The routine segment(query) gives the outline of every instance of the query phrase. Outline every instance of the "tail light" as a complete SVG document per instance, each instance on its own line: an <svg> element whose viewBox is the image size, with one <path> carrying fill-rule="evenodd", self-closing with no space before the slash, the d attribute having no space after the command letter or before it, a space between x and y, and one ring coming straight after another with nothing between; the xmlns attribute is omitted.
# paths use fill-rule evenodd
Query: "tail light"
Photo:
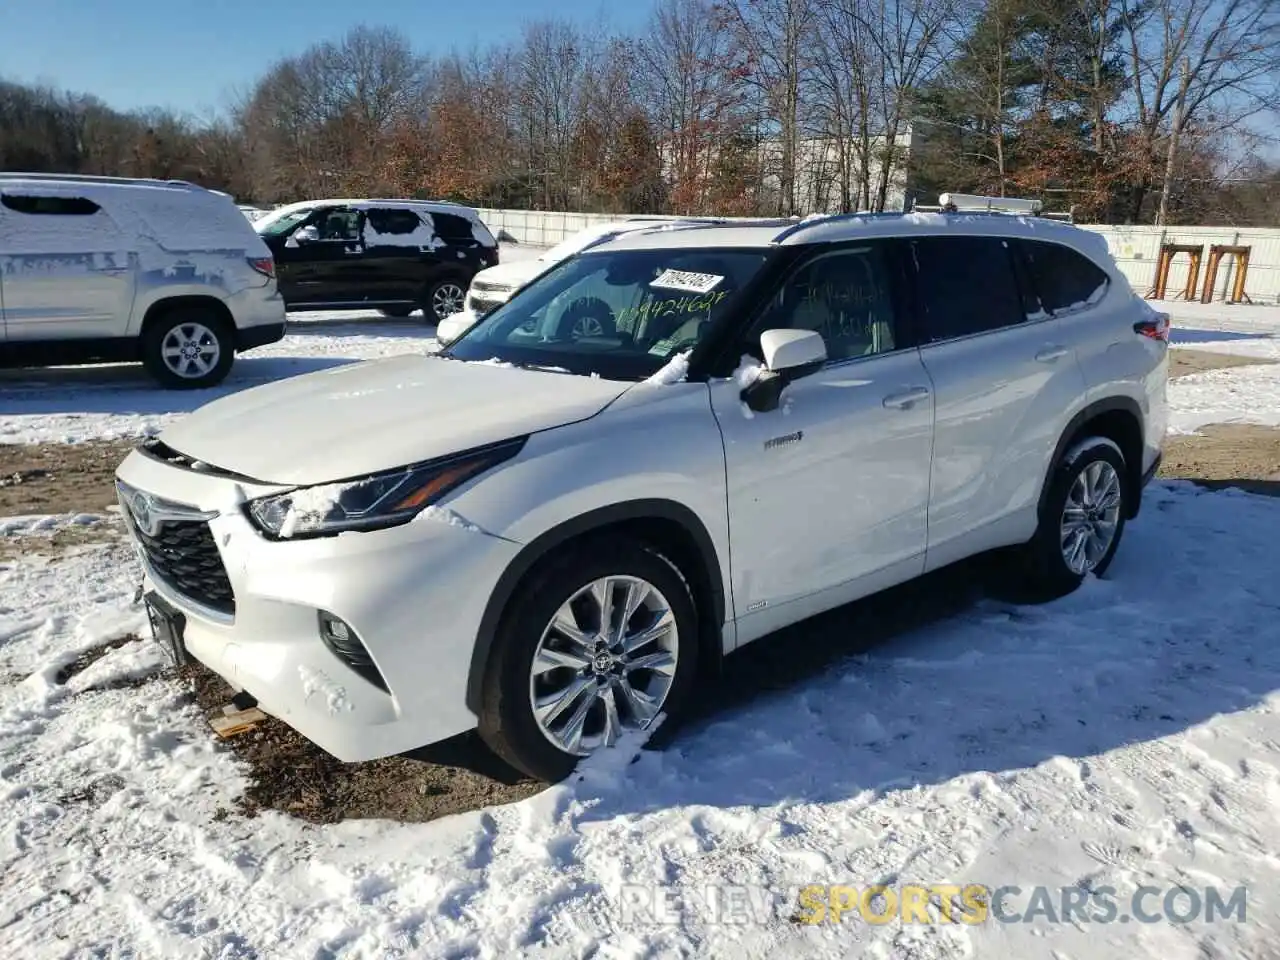
<svg viewBox="0 0 1280 960"><path fill-rule="evenodd" d="M269 279L274 279L276 275L274 261L272 257L266 257L264 258L247 258L248 263L252 269Z"/></svg>
<svg viewBox="0 0 1280 960"><path fill-rule="evenodd" d="M1166 314L1153 312L1149 319L1135 323L1133 328L1136 333L1151 339L1168 342L1170 335L1170 317Z"/></svg>

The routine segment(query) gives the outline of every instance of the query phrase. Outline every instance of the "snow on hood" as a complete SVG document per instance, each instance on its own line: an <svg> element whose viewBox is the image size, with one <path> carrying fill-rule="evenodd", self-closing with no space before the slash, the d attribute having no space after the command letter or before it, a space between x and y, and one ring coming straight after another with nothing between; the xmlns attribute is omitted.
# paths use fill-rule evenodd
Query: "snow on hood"
<svg viewBox="0 0 1280 960"><path fill-rule="evenodd" d="M162 432L162 441L190 457L264 482L286 484L317 484L402 466L590 418L627 390L629 383L441 359L415 354L365 362L308 374L246 390L208 404Z"/></svg>

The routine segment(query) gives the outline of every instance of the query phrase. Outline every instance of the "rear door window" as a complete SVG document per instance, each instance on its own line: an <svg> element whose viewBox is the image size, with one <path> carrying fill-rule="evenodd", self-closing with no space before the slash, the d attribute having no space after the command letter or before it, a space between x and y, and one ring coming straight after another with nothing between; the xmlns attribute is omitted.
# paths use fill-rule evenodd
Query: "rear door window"
<svg viewBox="0 0 1280 960"><path fill-rule="evenodd" d="M1054 243L1038 241L1021 241L1020 248L1029 273L1045 309L1055 315L1074 312L1088 307L1099 301L1106 292L1109 282L1107 274L1087 258L1066 246Z"/></svg>
<svg viewBox="0 0 1280 960"><path fill-rule="evenodd" d="M410 210L399 208L369 208L366 213L369 228L378 234L385 235L407 235L412 234L421 229L423 225L417 214Z"/></svg>
<svg viewBox="0 0 1280 960"><path fill-rule="evenodd" d="M1027 313L1016 281L1008 242L998 237L928 237L915 240L911 243L916 273L916 300L924 343L949 340L1018 325L1026 321Z"/></svg>

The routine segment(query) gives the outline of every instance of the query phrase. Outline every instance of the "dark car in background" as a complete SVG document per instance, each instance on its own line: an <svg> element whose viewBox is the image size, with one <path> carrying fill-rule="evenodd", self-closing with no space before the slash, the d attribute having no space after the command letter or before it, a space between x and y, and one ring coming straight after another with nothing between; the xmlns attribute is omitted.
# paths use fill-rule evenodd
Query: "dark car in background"
<svg viewBox="0 0 1280 960"><path fill-rule="evenodd" d="M434 201L362 199L334 199L296 203L278 208L252 224L274 255L281 294L289 310L352 309L377 308L387 316L404 317L419 308L432 324L463 309L466 291L474 273L498 264L498 243L473 209L459 204Z"/></svg>

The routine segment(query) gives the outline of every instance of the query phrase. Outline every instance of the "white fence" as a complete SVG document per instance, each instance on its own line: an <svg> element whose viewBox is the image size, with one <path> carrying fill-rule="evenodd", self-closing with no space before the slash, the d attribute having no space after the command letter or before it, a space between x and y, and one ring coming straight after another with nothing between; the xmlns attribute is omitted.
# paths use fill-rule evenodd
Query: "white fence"
<svg viewBox="0 0 1280 960"><path fill-rule="evenodd" d="M1082 228L1103 234L1111 252L1137 292L1144 295L1153 287L1161 243L1203 244L1205 256L1202 260L1196 299L1202 286L1209 245L1216 244L1251 246L1250 262L1246 279L1246 294L1256 304L1280 304L1280 228L1181 227L1119 226L1083 224ZM521 243L539 246L551 246L587 227L619 219L614 215L565 212L483 209L478 212L492 231L504 230ZM1168 278L1166 298L1180 297L1187 280L1188 258L1181 254L1174 262ZM1234 258L1224 258L1216 277L1214 298L1221 301L1230 290L1235 276Z"/></svg>

